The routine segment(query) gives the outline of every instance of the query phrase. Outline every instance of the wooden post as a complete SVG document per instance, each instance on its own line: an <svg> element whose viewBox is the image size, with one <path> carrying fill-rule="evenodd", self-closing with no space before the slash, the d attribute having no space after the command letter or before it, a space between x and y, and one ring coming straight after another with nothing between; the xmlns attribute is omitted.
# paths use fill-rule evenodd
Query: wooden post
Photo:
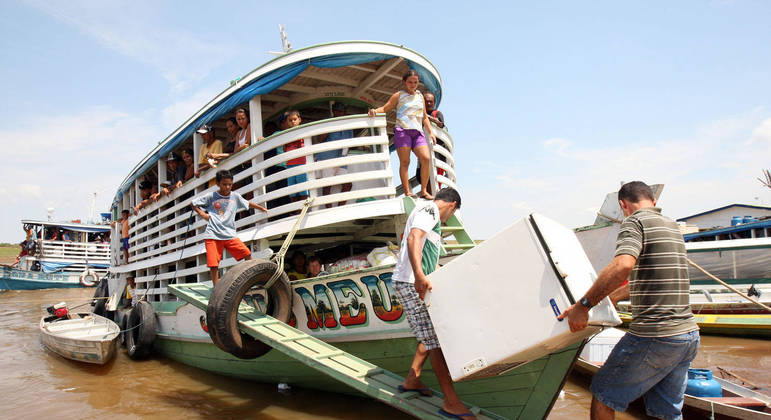
<svg viewBox="0 0 771 420"><path fill-rule="evenodd" d="M202 135L194 131L193 138L193 147L194 161L195 163L194 166L196 172L199 168L199 155L203 142Z"/></svg>
<svg viewBox="0 0 771 420"><path fill-rule="evenodd" d="M251 139L251 144L254 145L258 143L260 137L263 137L263 124L262 117L261 96L257 95L250 99L249 104L250 133ZM258 201L258 197L264 196L266 192L264 185L258 189L253 190L255 202L259 202L262 206L267 206L267 203L263 201ZM255 183L264 178L264 169L259 171L255 171L252 169L252 183ZM254 168L264 160L262 153L252 159L252 168Z"/></svg>

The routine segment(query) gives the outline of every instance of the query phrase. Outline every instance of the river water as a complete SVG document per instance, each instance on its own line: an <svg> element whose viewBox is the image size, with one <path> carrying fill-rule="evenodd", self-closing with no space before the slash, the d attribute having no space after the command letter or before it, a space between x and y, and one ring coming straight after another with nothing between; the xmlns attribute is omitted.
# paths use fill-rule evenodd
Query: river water
<svg viewBox="0 0 771 420"><path fill-rule="evenodd" d="M115 419L140 417L153 418L355 419L392 419L411 418L396 410L370 399L296 388L279 392L275 384L258 384L220 376L156 356L140 362L130 360L122 348L112 361L104 366L95 366L69 361L45 350L40 343L38 324L46 306L63 301L72 306L87 301L94 289L61 289L52 290L0 292L0 390L0 419L52 418L85 419L110 417ZM761 392L771 393L771 341L702 336L702 347L693 367L725 368L761 386ZM591 398L585 379L571 376L548 418L553 419L587 418ZM621 419L645 418L641 413L630 412L617 415Z"/></svg>

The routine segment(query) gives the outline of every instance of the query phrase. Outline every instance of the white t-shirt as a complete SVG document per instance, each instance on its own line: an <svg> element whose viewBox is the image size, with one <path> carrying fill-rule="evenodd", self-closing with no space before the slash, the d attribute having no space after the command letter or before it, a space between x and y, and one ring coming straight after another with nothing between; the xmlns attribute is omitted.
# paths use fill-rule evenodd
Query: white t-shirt
<svg viewBox="0 0 771 420"><path fill-rule="evenodd" d="M409 252L407 242L410 231L414 228L422 230L427 234L423 237L422 250L422 264L423 272L427 275L436 269L440 252L441 236L441 222L438 208L434 201L419 203L409 216L405 226L398 257L398 261L396 265L392 276L392 280L401 282L412 283L415 281L413 269L409 257Z"/></svg>

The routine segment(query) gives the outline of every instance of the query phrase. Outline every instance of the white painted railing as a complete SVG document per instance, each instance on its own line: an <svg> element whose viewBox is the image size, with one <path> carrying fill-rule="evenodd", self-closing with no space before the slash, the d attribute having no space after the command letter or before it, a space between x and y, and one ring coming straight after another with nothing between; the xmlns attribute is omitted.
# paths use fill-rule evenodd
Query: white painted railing
<svg viewBox="0 0 771 420"><path fill-rule="evenodd" d="M44 259L56 259L67 260L84 261L88 260L89 263L100 263L109 264L110 251L109 244L103 243L88 243L61 241L43 240L38 257Z"/></svg>
<svg viewBox="0 0 771 420"><path fill-rule="evenodd" d="M315 197L313 212L324 208L326 204L334 204L344 201L349 205L364 200L390 198L395 196L388 146L389 140L385 131L386 121L384 115L373 118L364 115L335 118L307 124L278 133L220 162L217 168L205 171L200 179L190 180L167 196L141 210L139 216L131 218L130 241L130 262L132 263L176 251L180 248L201 241L206 222L196 217L191 224L190 192L195 196L217 190L217 186L208 186L209 180L214 179L217 170L226 169L239 172L234 174L235 191L243 195L251 193L255 196L250 200L269 208L269 213L256 212L235 222L238 229L267 223L268 218L294 217L291 213L302 208L302 202L293 202L272 208L268 202L304 191ZM353 130L355 137L311 145L311 137L345 130ZM264 159L263 154L301 138L305 139L305 147ZM297 157L306 157L306 163L266 176L265 170ZM287 185L267 193L266 187L301 173L307 175L307 181L299 184ZM349 149L348 156L320 161L314 161L314 154L324 151ZM349 183L353 184L352 191L323 196L321 191L323 187ZM348 165L348 174L324 178L316 176L322 169ZM245 164L251 166L241 170Z"/></svg>

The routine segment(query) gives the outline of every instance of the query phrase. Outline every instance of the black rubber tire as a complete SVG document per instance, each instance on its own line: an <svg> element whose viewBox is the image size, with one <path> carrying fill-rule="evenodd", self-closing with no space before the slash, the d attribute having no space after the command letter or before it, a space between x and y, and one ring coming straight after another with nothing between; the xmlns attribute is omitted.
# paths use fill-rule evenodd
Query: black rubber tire
<svg viewBox="0 0 771 420"><path fill-rule="evenodd" d="M237 323L237 309L244 296L251 288L265 284L276 270L276 264L268 260L256 260L243 261L227 271L223 278L219 280L211 295L207 309L207 326L213 342L221 349L241 359L252 359L263 355L273 349L268 345L240 332ZM290 320L292 313L292 290L288 276L283 271L278 280L267 290L268 298L267 314L285 323Z"/></svg>
<svg viewBox="0 0 771 420"><path fill-rule="evenodd" d="M105 309L107 301L105 298L109 296L109 287L107 277L101 279L95 291L94 296L93 308L92 312L96 315L105 316L107 310Z"/></svg>
<svg viewBox="0 0 771 420"><path fill-rule="evenodd" d="M154 311L151 304L145 301L140 301L133 307L128 316L128 320L126 324L125 339L127 351L130 358L134 360L143 359L150 355L156 336L156 319Z"/></svg>
<svg viewBox="0 0 771 420"><path fill-rule="evenodd" d="M119 343L121 347L126 347L126 336L127 334L125 333L126 327L130 311L125 313L121 321L119 326L121 331Z"/></svg>

